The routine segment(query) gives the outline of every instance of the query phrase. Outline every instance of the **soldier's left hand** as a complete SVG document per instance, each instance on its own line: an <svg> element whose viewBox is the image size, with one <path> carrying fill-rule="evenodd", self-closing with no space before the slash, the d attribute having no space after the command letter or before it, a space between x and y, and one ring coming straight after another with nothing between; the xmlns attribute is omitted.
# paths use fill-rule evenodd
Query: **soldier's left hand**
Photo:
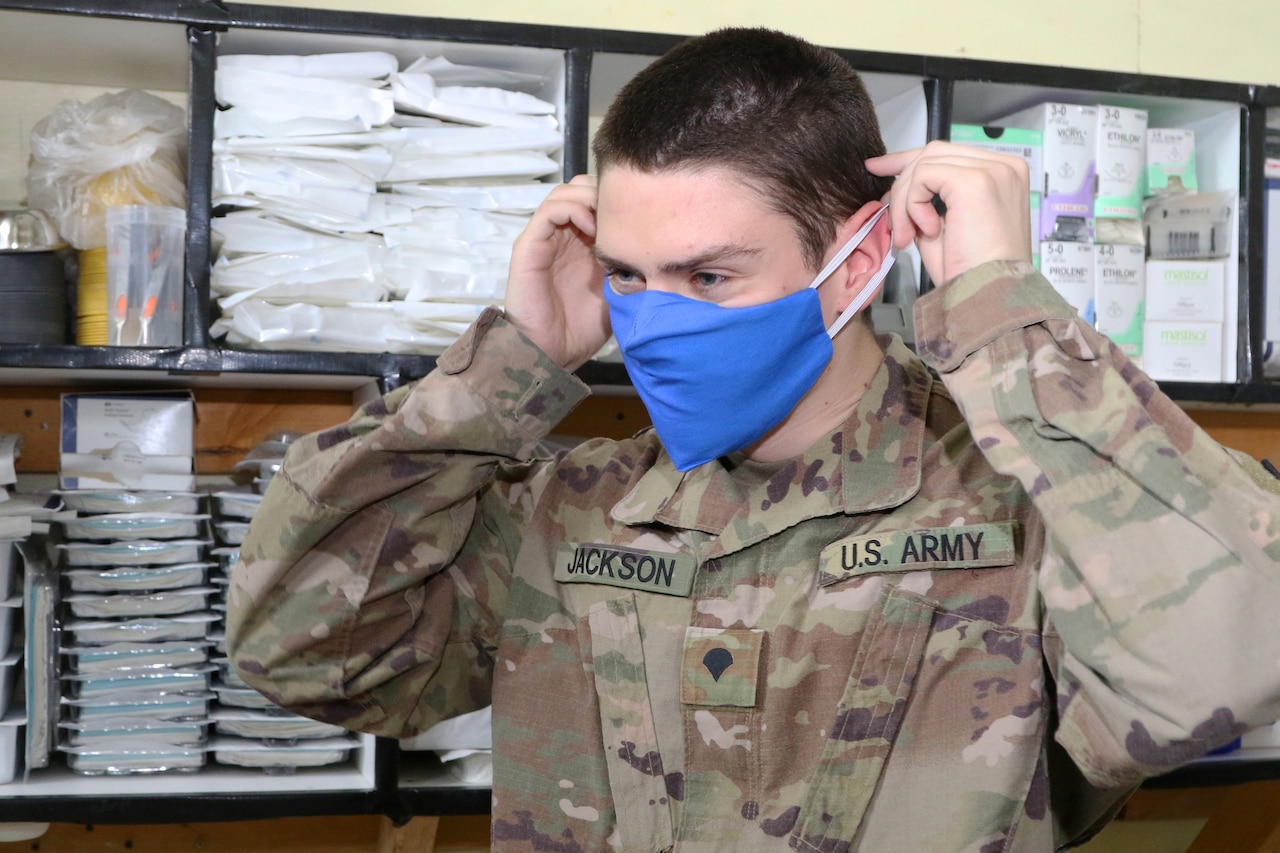
<svg viewBox="0 0 1280 853"><path fill-rule="evenodd" d="M893 153L867 160L865 165L872 174L898 177L885 199L889 207L895 247L903 248L915 241L929 276L940 285L989 260L1031 260L1031 247L1028 170L1023 160L970 146L938 141L917 149Z"/></svg>

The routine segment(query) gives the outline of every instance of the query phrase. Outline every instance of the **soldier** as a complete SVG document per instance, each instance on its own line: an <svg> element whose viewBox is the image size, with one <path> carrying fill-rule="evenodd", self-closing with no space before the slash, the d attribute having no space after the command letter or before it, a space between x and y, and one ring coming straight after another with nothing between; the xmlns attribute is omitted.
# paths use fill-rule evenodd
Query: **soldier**
<svg viewBox="0 0 1280 853"><path fill-rule="evenodd" d="M269 489L233 577L227 642L242 676L280 704L305 714L391 737L413 736L441 719L494 703L493 843L494 851L1051 851L1097 830L1143 777L1170 769L1278 715L1280 503L1258 467L1216 446L1121 353L1081 321L1029 263L1027 174L1020 161L940 143L886 157L871 103L856 73L835 54L774 31L729 29L687 41L639 75L613 104L594 142L600 174L555 188L515 246L505 311L489 309L420 382L367 405L348 423L298 441ZM656 426L624 441L593 440L547 459L535 449L587 390L570 373L605 344L611 329ZM895 338L878 338L860 309L876 291L898 249L914 242L938 287L915 305L919 358Z"/></svg>

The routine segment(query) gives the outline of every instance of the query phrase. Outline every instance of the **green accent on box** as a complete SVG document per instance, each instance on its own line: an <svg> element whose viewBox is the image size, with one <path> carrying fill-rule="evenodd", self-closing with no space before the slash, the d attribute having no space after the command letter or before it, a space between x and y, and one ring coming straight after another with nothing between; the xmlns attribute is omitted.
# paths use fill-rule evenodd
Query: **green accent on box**
<svg viewBox="0 0 1280 853"><path fill-rule="evenodd" d="M1009 128L964 124L952 124L950 130L951 141L973 144L1023 146L1043 146L1043 134L1041 130L1022 128Z"/></svg>

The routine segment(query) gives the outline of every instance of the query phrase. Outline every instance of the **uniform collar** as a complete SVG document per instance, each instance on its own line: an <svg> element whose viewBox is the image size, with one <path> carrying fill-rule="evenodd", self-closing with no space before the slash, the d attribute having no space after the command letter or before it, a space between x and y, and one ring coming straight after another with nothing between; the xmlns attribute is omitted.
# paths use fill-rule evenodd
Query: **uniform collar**
<svg viewBox="0 0 1280 853"><path fill-rule="evenodd" d="M717 460L682 474L665 453L660 453L654 465L612 509L612 518L626 524L657 523L679 529L698 530L717 539L711 550L728 554L806 520L838 513L855 514L889 509L908 501L920 489L922 453L928 400L934 379L923 365L895 335L888 343L879 370L848 420L839 431L819 441L799 457L782 462L758 463L743 459Z"/></svg>

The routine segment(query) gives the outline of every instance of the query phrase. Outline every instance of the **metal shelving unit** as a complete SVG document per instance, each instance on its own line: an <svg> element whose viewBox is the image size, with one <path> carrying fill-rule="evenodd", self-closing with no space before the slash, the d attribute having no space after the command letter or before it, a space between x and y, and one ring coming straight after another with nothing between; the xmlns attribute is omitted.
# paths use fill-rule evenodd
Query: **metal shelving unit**
<svg viewBox="0 0 1280 853"><path fill-rule="evenodd" d="M566 98L564 168L566 177L587 170L591 104L604 102L628 74L680 41L668 35L221 3L208 0L0 0L0 39L47 18L51 31L69 38L68 57L77 38L94 47L90 55L114 57L122 67L102 76L81 72L86 81L103 86L132 84L125 60L163 43L171 77L184 69L189 119L188 233L184 346L158 349L0 344L0 383L15 384L98 381L259 387L357 387L372 381L387 389L423 375L435 366L435 355L247 351L221 346L208 335L213 308L209 291L213 85L219 40L235 32L267 34L280 39L323 36L354 45L362 40L477 44L562 51L564 58ZM1263 242L1263 150L1266 108L1280 105L1280 88L1041 66L843 50L842 54L861 70L897 91L918 91L924 139L942 138L955 117L973 111L984 90L1008 102L1035 96L1086 100L1105 93L1138 104L1180 101L1219 105L1223 117L1239 112L1237 159L1241 195L1237 382L1211 385L1172 383L1163 388L1186 405L1280 405L1280 383L1262 380ZM169 822L331 814L384 814L398 820L417 814L483 813L489 809L489 790L450 781L444 773L424 771L419 759L404 760L394 741L376 742L374 782L370 789L252 793L189 793L136 796L34 796L0 798L0 820L52 820L92 823ZM1222 783L1280 776L1280 760L1196 765L1151 782L1153 787ZM592 385L629 385L621 363L592 362L579 372ZM7 61L0 56L0 88L29 47L18 43ZM67 82L83 59L50 60L69 67L54 82ZM144 44L130 44L129 34L145 32Z"/></svg>
<svg viewBox="0 0 1280 853"><path fill-rule="evenodd" d="M395 384L421 376L434 366L434 356L381 354L247 351L223 347L210 339L209 240L213 81L218 37L236 30L279 34L327 34L357 43L362 38L507 45L564 51L566 71L565 177L584 171L588 166L589 106L594 61L609 54L654 58L679 41L678 36L410 16L204 2L189 3L149 0L44 3L27 0L3 0L0 13L5 10L184 26L189 49L188 106L190 115L185 347L158 350L96 347L51 347L0 345L0 369L139 371L138 381L179 381L185 376L220 377L224 385L249 384L238 375L366 377ZM1238 382L1216 384L1167 383L1164 387L1172 397L1187 404L1280 405L1280 384L1261 379L1263 286L1261 229L1250 225L1262 221L1262 146L1266 106L1280 102L1277 88L1176 78L974 60L843 50L842 54L866 74L917 76L923 84L930 138L943 138L958 109L961 90L1015 88L1023 92L1080 101L1111 94L1131 102L1182 100L1234 104L1241 114L1239 185L1242 197L1237 360ZM617 363L591 363L580 372L589 384L628 385L625 370Z"/></svg>

